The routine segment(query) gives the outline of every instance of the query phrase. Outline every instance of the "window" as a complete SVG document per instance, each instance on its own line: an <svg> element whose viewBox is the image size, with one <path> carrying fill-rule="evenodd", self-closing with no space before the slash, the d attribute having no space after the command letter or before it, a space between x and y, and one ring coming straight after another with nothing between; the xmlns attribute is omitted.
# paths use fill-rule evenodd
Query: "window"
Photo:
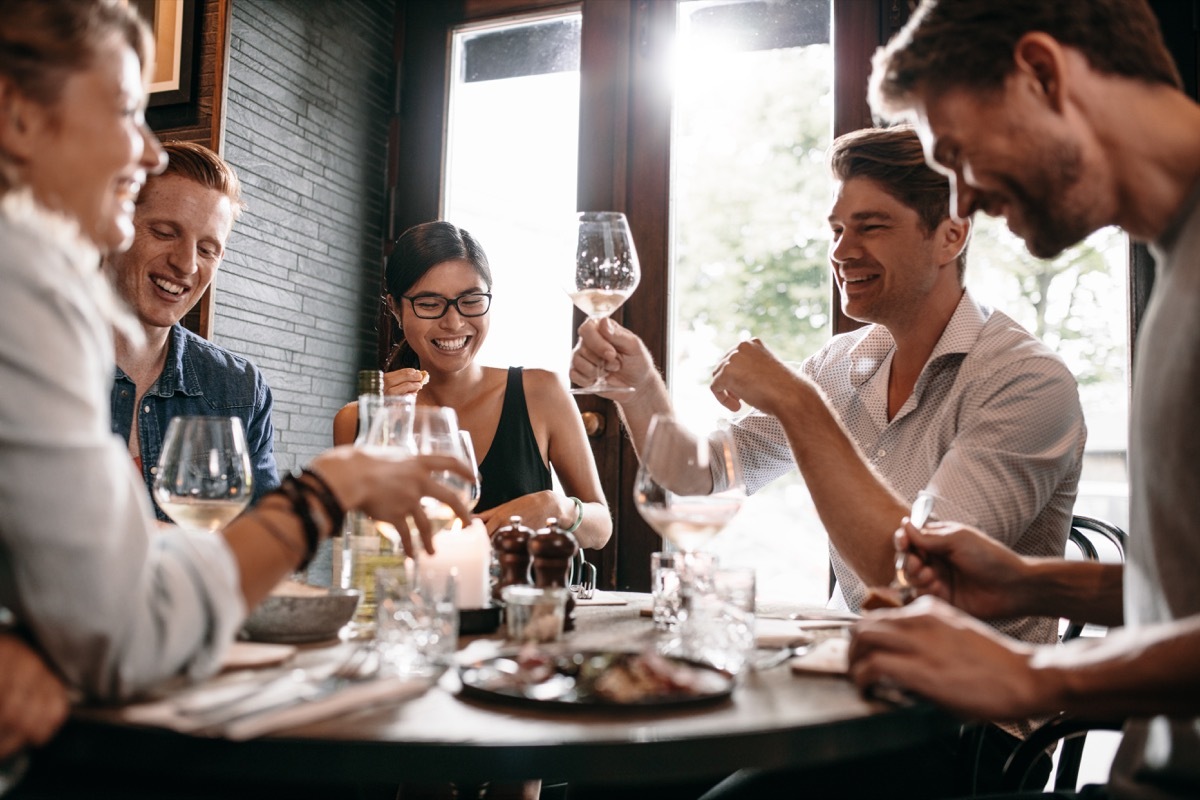
<svg viewBox="0 0 1200 800"><path fill-rule="evenodd" d="M564 373L570 361L570 336L531 335L530 320L536 320L539 331L569 331L573 307L554 271L560 266L546 247L559 224L574 212L578 155L580 16L578 12L460 27L453 34L442 217L471 232L487 252L495 281L490 332L478 358L486 365L540 367Z"/></svg>
<svg viewBox="0 0 1200 800"><path fill-rule="evenodd" d="M669 357L672 399L678 414L697 430L706 430L731 413L716 402L708 388L714 363L740 340L756 335L783 359L799 362L825 344L831 332L827 213L832 190L824 155L833 138L833 59L828 2L719 2L692 0L679 4L674 76L674 116L671 143L671 271ZM707 546L724 562L756 567L759 595L823 603L828 593L828 541L798 472L792 472L752 496L732 524Z"/></svg>

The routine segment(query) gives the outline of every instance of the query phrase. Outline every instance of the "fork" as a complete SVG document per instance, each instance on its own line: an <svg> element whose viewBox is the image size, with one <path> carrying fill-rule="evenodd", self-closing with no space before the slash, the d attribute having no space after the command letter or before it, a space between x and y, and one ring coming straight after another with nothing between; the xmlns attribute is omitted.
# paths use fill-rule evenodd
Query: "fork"
<svg viewBox="0 0 1200 800"><path fill-rule="evenodd" d="M361 644L354 647L347 656L331 671L322 677L314 677L308 670L296 669L240 693L200 707L185 707L177 709L181 715L194 718L199 727L220 726L241 718L324 697L348 684L374 677L381 667L381 655L373 644ZM280 697L277 689L293 682L298 692Z"/></svg>
<svg viewBox="0 0 1200 800"><path fill-rule="evenodd" d="M579 563L573 564L572 577L578 577L578 582L572 582L569 588L579 600L591 600L594 596L597 580L597 567L586 560L582 546L577 551L576 556Z"/></svg>
<svg viewBox="0 0 1200 800"><path fill-rule="evenodd" d="M911 524L918 529L923 528L932 513L935 499L934 495L925 491L920 491L913 504L909 516ZM898 553L895 562L895 570L896 574L891 587L899 591L902 599L906 603L914 599L916 591L910 584L904 570L905 560L912 549L907 549Z"/></svg>

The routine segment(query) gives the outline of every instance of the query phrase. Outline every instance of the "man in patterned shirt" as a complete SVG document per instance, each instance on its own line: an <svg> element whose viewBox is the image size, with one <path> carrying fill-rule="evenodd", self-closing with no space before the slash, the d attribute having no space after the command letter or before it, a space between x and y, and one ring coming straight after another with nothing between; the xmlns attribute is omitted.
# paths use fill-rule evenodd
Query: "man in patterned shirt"
<svg viewBox="0 0 1200 800"><path fill-rule="evenodd" d="M744 402L756 408L733 427L749 492L798 466L827 532L837 584L831 604L859 611L868 586L886 586L895 575L893 533L921 489L936 495L935 518L966 521L1025 555L1062 556L1074 504L1086 433L1075 380L1061 359L1006 315L978 305L962 282L970 222L950 218L948 179L929 168L912 127L859 130L838 138L829 152L836 192L830 215L830 259L845 315L870 324L832 340L794 372L757 339L738 344L718 365L711 388L718 400L734 411ZM584 322L572 364L571 379L583 383L605 368L612 383L634 387L634 393L614 395L636 448L642 443L652 414L671 411L667 389L641 340L610 320ZM1057 632L1055 619L1029 617L998 622L1002 631L1030 642L1054 642Z"/></svg>

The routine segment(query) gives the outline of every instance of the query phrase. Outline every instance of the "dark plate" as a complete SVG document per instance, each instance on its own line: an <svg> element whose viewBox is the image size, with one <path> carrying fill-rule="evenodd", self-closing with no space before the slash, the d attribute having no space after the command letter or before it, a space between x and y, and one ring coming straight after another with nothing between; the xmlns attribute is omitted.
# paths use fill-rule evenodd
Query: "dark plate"
<svg viewBox="0 0 1200 800"><path fill-rule="evenodd" d="M487 658L459 668L463 695L473 698L530 704L540 707L599 708L652 708L711 703L730 697L735 684L734 677L711 666L673 657L630 652L588 651L575 654L542 655L532 660L512 654ZM629 690L618 695L612 691L614 682ZM656 677L650 681L638 680L648 672Z"/></svg>

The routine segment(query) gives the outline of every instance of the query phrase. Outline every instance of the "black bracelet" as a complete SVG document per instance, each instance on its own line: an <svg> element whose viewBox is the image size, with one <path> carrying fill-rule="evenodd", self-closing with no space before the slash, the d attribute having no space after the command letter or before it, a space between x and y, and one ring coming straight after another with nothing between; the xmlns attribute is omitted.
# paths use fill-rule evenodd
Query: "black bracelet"
<svg viewBox="0 0 1200 800"><path fill-rule="evenodd" d="M343 525L346 512L327 482L319 473L306 467L301 470L299 478L300 482L311 491L323 507L325 513L331 525L330 537L337 536ZM306 476L312 482L304 480Z"/></svg>
<svg viewBox="0 0 1200 800"><path fill-rule="evenodd" d="M312 514L306 490L307 486L290 474L283 478L277 490L288 499L296 516L300 519L303 527L307 552L297 570L304 570L308 565L316 551L320 541L317 523Z"/></svg>

